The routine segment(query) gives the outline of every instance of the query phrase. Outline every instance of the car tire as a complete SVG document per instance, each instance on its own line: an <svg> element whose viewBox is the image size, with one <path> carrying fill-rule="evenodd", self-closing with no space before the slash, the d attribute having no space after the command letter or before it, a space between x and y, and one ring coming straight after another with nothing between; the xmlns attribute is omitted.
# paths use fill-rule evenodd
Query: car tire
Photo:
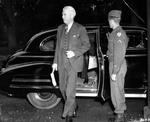
<svg viewBox="0 0 150 122"><path fill-rule="evenodd" d="M56 106L61 100L61 98L58 98L55 94L46 92L41 92L43 93L29 93L27 94L27 98L31 104L35 107L39 109L50 109Z"/></svg>

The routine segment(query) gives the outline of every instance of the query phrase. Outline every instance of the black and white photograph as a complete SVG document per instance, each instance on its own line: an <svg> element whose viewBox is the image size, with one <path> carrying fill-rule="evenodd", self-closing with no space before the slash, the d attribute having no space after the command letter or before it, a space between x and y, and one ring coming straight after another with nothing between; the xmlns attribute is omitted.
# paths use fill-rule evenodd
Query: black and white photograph
<svg viewBox="0 0 150 122"><path fill-rule="evenodd" d="M150 65L149 67L150 57L150 0L0 0L0 122L150 122Z"/></svg>

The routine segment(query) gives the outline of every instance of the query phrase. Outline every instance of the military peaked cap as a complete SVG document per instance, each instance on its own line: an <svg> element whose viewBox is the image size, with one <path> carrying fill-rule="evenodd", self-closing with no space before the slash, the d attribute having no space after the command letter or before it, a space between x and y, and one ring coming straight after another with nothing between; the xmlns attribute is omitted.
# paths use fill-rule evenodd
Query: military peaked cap
<svg viewBox="0 0 150 122"><path fill-rule="evenodd" d="M123 13L119 10L112 10L108 13L108 17L109 19L112 18L121 18L121 13Z"/></svg>

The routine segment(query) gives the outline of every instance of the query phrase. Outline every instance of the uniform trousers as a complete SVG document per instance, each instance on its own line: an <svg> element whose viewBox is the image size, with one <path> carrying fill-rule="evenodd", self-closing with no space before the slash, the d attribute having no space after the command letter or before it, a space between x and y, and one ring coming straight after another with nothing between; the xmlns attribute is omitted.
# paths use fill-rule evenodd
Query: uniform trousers
<svg viewBox="0 0 150 122"><path fill-rule="evenodd" d="M116 75L116 81L112 81L111 77L110 79L111 95L111 97L112 103L115 109L115 111L113 112L118 113L124 113L125 109L126 111L125 95L124 92L125 94L124 89L125 77L127 70L127 66L125 58L124 60L119 71ZM109 70L110 76L111 76L113 69L113 62L109 62Z"/></svg>
<svg viewBox="0 0 150 122"><path fill-rule="evenodd" d="M76 103L75 99L76 95L76 87L77 73L72 67L69 61L69 59L65 59L68 60L65 64L64 66L64 70L62 70L61 75L60 91L61 91L63 97L65 102L64 107L64 108L63 112L62 117L66 117L68 114L68 116L72 116L74 111L76 107Z"/></svg>

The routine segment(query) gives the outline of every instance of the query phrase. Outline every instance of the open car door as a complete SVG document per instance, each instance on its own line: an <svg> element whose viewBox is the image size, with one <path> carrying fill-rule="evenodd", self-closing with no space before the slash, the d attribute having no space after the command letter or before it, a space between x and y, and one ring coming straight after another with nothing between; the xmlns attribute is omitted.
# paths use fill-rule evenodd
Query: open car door
<svg viewBox="0 0 150 122"><path fill-rule="evenodd" d="M89 51L84 54L84 67L82 72L80 73L79 74L79 79L77 82L77 86L76 88L77 92L76 96L98 97L104 99L102 100L106 100L109 96L109 92L107 93L105 90L106 88L109 91L108 86L110 85L106 85L105 87L104 81L107 79L104 79L105 71L104 56L101 49L100 42L100 27L98 26L86 26L86 27L88 34L91 46L89 50Z"/></svg>

